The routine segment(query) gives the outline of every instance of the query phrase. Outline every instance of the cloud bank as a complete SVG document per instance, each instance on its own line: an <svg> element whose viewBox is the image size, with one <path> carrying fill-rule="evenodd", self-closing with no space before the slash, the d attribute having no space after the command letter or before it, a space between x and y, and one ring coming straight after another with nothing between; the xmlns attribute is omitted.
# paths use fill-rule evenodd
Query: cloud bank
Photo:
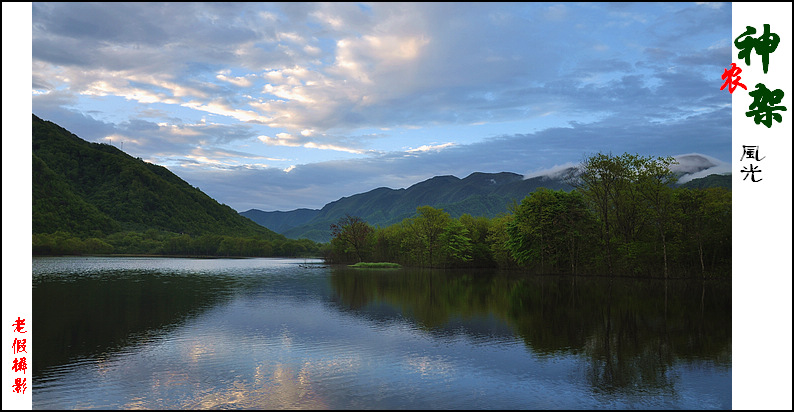
<svg viewBox="0 0 794 412"><path fill-rule="evenodd" d="M88 140L112 142L134 156L165 166L218 200L238 210L316 208L334 199L380 186L403 187L435 175L509 171L528 174L581 161L585 155L601 151L664 155L698 152L723 163L730 158L730 94L719 91L719 75L730 60L731 8L704 4L657 3L579 4L513 3L33 3L33 112Z"/></svg>

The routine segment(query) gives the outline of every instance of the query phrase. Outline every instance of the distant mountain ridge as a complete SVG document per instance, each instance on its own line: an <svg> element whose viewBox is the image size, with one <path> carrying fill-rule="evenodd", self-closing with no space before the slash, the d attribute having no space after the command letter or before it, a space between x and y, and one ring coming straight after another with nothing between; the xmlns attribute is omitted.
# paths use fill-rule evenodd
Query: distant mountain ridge
<svg viewBox="0 0 794 412"><path fill-rule="evenodd" d="M406 188L394 189L383 187L330 202L321 209L301 209L289 212L269 212L253 209L239 213L256 222L290 238L305 238L319 242L326 242L330 240L329 226L345 215L359 216L373 226L389 226L415 214L417 207L427 205L443 209L455 218L467 213L476 216L494 217L508 211L508 205L514 200L519 201L539 187L570 190L570 186L558 179L551 179L545 176L524 179L522 175L508 172L494 173L475 172L463 179L450 175L434 177Z"/></svg>
<svg viewBox="0 0 794 412"><path fill-rule="evenodd" d="M253 209L239 213L257 223L293 239L305 238L318 242L328 242L331 237L329 226L347 214L360 217L371 225L384 227L396 223L414 215L417 207L427 205L443 209L455 218L467 213L476 217L482 216L491 218L508 211L509 205L514 201L519 202L530 193L540 187L556 190L562 189L567 191L573 189L559 177L540 176L526 179L522 175L510 172L492 173L475 172L462 179L450 175L436 176L403 189L394 189L383 187L339 199L327 204L321 209L304 209L269 212ZM679 186L691 188L731 187L731 175L716 175L695 179Z"/></svg>
<svg viewBox="0 0 794 412"><path fill-rule="evenodd" d="M32 166L33 234L65 232L78 236L98 237L121 231L143 232L152 229L198 236L206 234L237 236L255 236L265 240L286 239L282 236L240 215L229 206L220 204L197 188L193 187L166 168L137 159L111 145L88 142L52 122L42 120L33 114L32 141Z"/></svg>
<svg viewBox="0 0 794 412"><path fill-rule="evenodd" d="M251 209L240 214L252 220L258 224L268 228L278 233L282 233L294 227L299 226L309 221L320 213L320 209L313 209L303 208L290 211L273 211L267 212L256 209Z"/></svg>

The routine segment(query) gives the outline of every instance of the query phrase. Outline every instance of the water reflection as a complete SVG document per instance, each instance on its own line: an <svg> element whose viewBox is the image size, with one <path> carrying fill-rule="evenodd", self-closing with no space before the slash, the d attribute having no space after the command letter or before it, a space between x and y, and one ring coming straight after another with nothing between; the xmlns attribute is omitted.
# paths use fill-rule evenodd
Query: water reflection
<svg viewBox="0 0 794 412"><path fill-rule="evenodd" d="M329 409L328 404L312 388L311 383L310 368L304 367L296 370L289 365L279 364L272 371L262 365L257 366L253 379L237 379L226 387L214 389L200 395L198 399L187 401L180 409L262 409L266 410L277 409Z"/></svg>
<svg viewBox="0 0 794 412"><path fill-rule="evenodd" d="M37 323L34 335L36 346L36 361L33 367L34 376L38 375L44 368L65 363L72 359L91 357L101 359L119 351L124 347L156 339L189 317L194 316L203 310L229 298L233 280L224 277L210 279L202 276L178 276L146 271L111 271L95 276L66 277L59 280L54 279L33 281L33 316Z"/></svg>
<svg viewBox="0 0 794 412"><path fill-rule="evenodd" d="M135 408L160 409L465 409L730 408L730 285L717 282L675 282L620 280L564 277L525 277L495 272L373 271L304 267L300 261L252 260L61 260L44 262L51 268L34 268L35 374L34 407L38 409Z"/></svg>
<svg viewBox="0 0 794 412"><path fill-rule="evenodd" d="M275 259L173 259L151 258L93 258L63 257L59 258L37 258L33 259L32 310L37 326L34 330L36 361L31 368L35 378L42 378L41 373L48 368L81 359L106 359L137 345L145 345L162 338L189 319L236 296L267 290L270 283L277 283L281 272L289 272L298 262Z"/></svg>
<svg viewBox="0 0 794 412"><path fill-rule="evenodd" d="M729 282L710 281L613 279L590 277L554 276L527 277L496 272L384 271L336 268L331 277L338 305L370 318L375 313L388 313L383 307L390 307L395 316L405 317L433 335L454 329L473 337L511 334L521 339L532 353L550 358L558 355L576 354L585 359L587 381L595 391L606 393L635 390L639 387L673 392L674 381L670 376L670 369L678 361L707 360L730 370L731 363L731 291ZM509 328L494 327L501 322L486 322L487 330L479 328L476 319L496 318Z"/></svg>

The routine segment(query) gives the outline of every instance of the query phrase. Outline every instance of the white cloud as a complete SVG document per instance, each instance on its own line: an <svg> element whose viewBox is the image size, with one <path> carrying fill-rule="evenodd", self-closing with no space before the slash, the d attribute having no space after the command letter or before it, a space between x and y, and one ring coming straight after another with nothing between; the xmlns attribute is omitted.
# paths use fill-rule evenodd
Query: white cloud
<svg viewBox="0 0 794 412"><path fill-rule="evenodd" d="M436 152L442 150L446 148L455 146L455 143L449 142L442 144L437 144L423 145L419 147L415 148L407 149L406 152L411 153L423 152L436 151Z"/></svg>
<svg viewBox="0 0 794 412"><path fill-rule="evenodd" d="M309 55L316 56L320 55L322 53L322 49L318 47L310 45L306 45L302 48L304 52Z"/></svg>
<svg viewBox="0 0 794 412"><path fill-rule="evenodd" d="M560 165L555 165L549 168L545 168L541 170L530 172L524 173L524 179L528 179L541 176L548 176L554 178L558 178L563 177L570 168L577 167L578 164L571 162L567 162Z"/></svg>
<svg viewBox="0 0 794 412"><path fill-rule="evenodd" d="M183 103L182 106L209 113L231 117L243 122L256 121L262 123L269 123L272 119L249 110L237 109L226 103L218 101L206 103L191 101L189 102Z"/></svg>
<svg viewBox="0 0 794 412"><path fill-rule="evenodd" d="M303 147L310 148L325 150L330 150L346 152L356 154L362 154L365 152L360 149L356 149L342 146L330 144L320 144L313 142L308 142L304 144L303 143Z"/></svg>
<svg viewBox="0 0 794 412"><path fill-rule="evenodd" d="M296 147L302 146L302 143L298 141L296 137L293 136L286 133L279 133L275 138L273 137L262 135L256 138L268 145L270 145Z"/></svg>
<svg viewBox="0 0 794 412"><path fill-rule="evenodd" d="M286 41L296 43L301 43L306 42L300 34L293 32L281 32L276 34L276 38L280 41Z"/></svg>
<svg viewBox="0 0 794 412"><path fill-rule="evenodd" d="M720 9L726 3L720 2L696 2L697 5L703 6L714 9Z"/></svg>
<svg viewBox="0 0 794 412"><path fill-rule="evenodd" d="M308 104L315 103L317 102L306 94L307 90L302 87L291 87L287 85L275 86L267 83L264 88L264 92L292 102L296 102Z"/></svg>
<svg viewBox="0 0 794 412"><path fill-rule="evenodd" d="M300 147L313 149L339 151L355 154L361 154L365 152L364 150L356 148L330 143L323 143L312 140L308 140L309 135L296 136L285 132L277 133L276 138L263 135L256 138L267 145L277 146Z"/></svg>
<svg viewBox="0 0 794 412"><path fill-rule="evenodd" d="M253 85L253 81L252 78L256 76L252 75L244 76L229 77L224 74L219 74L215 77L218 79L232 84L239 87L249 87Z"/></svg>
<svg viewBox="0 0 794 412"><path fill-rule="evenodd" d="M710 156L698 153L691 153L673 156L679 164L671 165L670 170L679 173L686 174L679 179L679 183L685 183L693 179L705 177L712 174L722 174L731 173L731 164Z"/></svg>

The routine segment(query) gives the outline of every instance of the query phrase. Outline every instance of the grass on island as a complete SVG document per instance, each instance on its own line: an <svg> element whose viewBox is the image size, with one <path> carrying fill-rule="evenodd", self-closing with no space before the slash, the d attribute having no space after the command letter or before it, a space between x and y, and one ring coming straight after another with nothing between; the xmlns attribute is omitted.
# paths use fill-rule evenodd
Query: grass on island
<svg viewBox="0 0 794 412"><path fill-rule="evenodd" d="M349 265L350 267L357 268L399 268L402 266L396 263L386 262L360 262L353 265Z"/></svg>

